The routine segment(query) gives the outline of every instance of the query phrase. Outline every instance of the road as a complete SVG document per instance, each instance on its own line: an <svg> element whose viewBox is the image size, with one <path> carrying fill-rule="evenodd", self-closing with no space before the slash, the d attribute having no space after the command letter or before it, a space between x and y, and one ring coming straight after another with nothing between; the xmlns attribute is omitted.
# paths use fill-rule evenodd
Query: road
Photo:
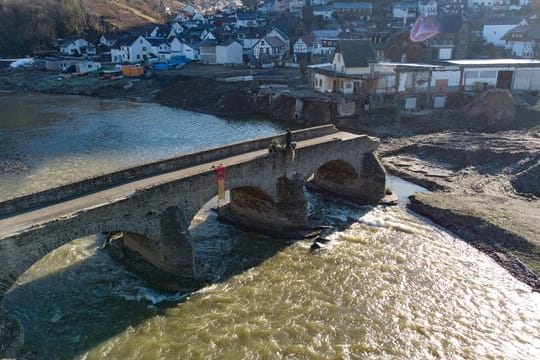
<svg viewBox="0 0 540 360"><path fill-rule="evenodd" d="M197 165L134 181L65 201L0 219L1 239L54 220L60 218L72 216L82 210L96 207L122 199L126 198L137 191L191 176L214 170L219 165L230 166L255 159L267 155L269 151L265 148L260 150L250 152ZM297 142L297 149L303 148L336 140L348 140L362 136L346 132L338 132L327 135Z"/></svg>

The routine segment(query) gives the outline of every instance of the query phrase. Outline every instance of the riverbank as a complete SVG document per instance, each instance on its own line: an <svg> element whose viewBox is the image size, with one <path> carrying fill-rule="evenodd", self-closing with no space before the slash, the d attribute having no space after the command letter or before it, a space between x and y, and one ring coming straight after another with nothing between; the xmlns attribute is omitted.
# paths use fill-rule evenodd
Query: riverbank
<svg viewBox="0 0 540 360"><path fill-rule="evenodd" d="M433 192L412 195L409 208L451 231L478 249L485 252L514 276L532 287L536 291L540 290L540 236L538 225L540 221L540 178L538 174L540 159L540 128L527 129L492 133L469 133L447 132L396 139L386 139L378 152L388 172L428 188Z"/></svg>

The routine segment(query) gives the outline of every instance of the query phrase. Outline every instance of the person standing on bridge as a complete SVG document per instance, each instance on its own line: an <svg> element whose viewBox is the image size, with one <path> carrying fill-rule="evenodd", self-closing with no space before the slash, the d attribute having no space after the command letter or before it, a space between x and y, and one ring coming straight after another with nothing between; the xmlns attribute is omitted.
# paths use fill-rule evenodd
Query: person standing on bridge
<svg viewBox="0 0 540 360"><path fill-rule="evenodd" d="M288 150L294 150L296 146L295 145L297 144L293 144L292 141L292 134L290 130L291 129L287 129L286 131L286 135L285 137L286 141L286 145L285 149Z"/></svg>

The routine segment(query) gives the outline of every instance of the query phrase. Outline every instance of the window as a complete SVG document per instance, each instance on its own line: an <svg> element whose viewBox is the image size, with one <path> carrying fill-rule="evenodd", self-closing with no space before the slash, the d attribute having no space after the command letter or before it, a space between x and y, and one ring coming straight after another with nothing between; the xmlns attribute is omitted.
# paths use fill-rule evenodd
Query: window
<svg viewBox="0 0 540 360"><path fill-rule="evenodd" d="M146 47L143 47L142 50L145 51L147 50Z"/></svg>
<svg viewBox="0 0 540 360"><path fill-rule="evenodd" d="M137 59L140 59L140 55L138 53L136 56Z"/></svg>

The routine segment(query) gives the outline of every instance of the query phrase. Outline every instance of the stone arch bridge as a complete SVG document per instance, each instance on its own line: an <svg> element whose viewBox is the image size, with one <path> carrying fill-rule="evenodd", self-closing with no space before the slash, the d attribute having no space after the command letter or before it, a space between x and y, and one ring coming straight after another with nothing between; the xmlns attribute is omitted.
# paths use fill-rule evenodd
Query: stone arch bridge
<svg viewBox="0 0 540 360"><path fill-rule="evenodd" d="M230 203L225 209L239 222L284 232L301 228L307 224L306 200L302 189L308 177L318 188L365 203L375 203L385 196L385 172L373 152L379 143L371 137L339 131L332 125L294 131L292 136L297 145L295 150L268 151L268 145L275 137L284 144L284 135L234 144L140 166L0 203L0 301L19 276L44 255L76 238L97 233L120 231L131 235L126 245L161 270L175 275L180 283L191 284L197 281L194 269L194 257L188 231L192 219L204 204L216 196L216 167L221 164L226 167L226 188L230 190ZM7 319L0 309L0 341L8 326L2 318Z"/></svg>

